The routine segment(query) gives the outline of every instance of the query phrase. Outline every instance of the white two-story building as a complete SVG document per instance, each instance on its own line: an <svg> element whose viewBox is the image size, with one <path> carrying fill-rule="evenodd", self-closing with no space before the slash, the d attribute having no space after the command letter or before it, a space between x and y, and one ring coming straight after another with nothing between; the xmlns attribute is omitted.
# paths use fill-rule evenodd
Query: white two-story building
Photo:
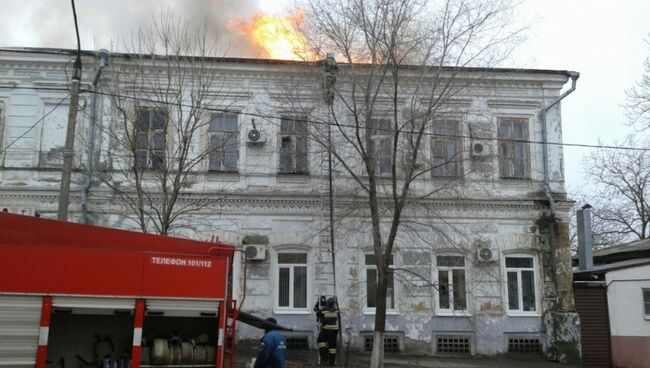
<svg viewBox="0 0 650 368"><path fill-rule="evenodd" d="M420 160L440 163L413 183L414 201L405 212L391 262L393 270L387 300L386 351L432 354L496 354L506 352L547 353L558 359L574 359L557 352L578 341L572 307L570 263L565 228L570 204L565 194L560 104L554 104L575 74L566 71L506 69L461 69L467 84L447 101L445 113L424 133ZM244 310L262 316L272 316L295 331L288 333L290 346L315 346L316 327L313 307L320 295L337 295L342 315L342 328L352 328L353 347L370 350L375 310L376 269L366 201L343 165L359 165L353 154L335 160L333 167L334 236L336 269L333 273L329 223L328 153L314 137L332 112L313 90L320 88L320 63L310 63L224 58L203 60L206 74L218 80L218 87L209 87L200 107L192 95L170 100L178 112L198 111L187 157L196 161L188 169L173 212L179 216L167 233L206 240L214 236L248 251L249 260L238 260L234 293L246 295ZM126 82L137 71L153 82L158 71L155 65L136 71L128 64L138 55L113 54L106 60L98 53L85 51L70 203L70 220L115 227L140 228L132 202L135 185L145 186L144 201L168 198L145 180L157 177L160 167L178 158L183 136L175 126L168 110L160 109L159 92L139 90ZM0 208L55 218L69 105L67 97L74 56L71 50L23 49L0 53ZM132 146L122 146L129 129L120 129L133 119L138 128ZM378 172L390 171L390 165L380 159L388 148L380 143ZM259 330L241 327L239 339L259 337ZM341 65L338 85L343 87L353 70ZM135 166L146 177L144 182L133 181L129 174ZM334 129L331 140L345 147L341 135ZM332 110L342 112L346 107L335 97ZM556 218L555 231L549 231L549 218ZM413 99L403 98L404 110ZM372 132L381 143L381 130ZM167 89L167 96L182 92ZM164 88L151 83L146 88ZM566 329L555 334L553 327Z"/></svg>

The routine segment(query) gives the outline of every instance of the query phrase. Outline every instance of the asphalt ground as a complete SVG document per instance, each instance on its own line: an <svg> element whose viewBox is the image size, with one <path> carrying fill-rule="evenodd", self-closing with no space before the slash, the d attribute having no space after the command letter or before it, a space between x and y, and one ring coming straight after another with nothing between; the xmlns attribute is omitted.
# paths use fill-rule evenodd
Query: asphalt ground
<svg viewBox="0 0 650 368"><path fill-rule="evenodd" d="M476 368L480 367L509 368L576 368L580 365L571 365L548 361L537 355L515 355L509 354L492 357L450 357L416 356L386 354L384 368L393 368L417 367L426 368ZM317 358L318 353L316 350L310 351L298 351L288 350L287 355L287 368L309 368L318 367ZM247 345L237 347L236 367L249 367L257 353L256 347ZM344 362L337 367L358 368L365 368L369 366L370 354L353 351L349 355L347 367L345 363L345 356L341 357Z"/></svg>

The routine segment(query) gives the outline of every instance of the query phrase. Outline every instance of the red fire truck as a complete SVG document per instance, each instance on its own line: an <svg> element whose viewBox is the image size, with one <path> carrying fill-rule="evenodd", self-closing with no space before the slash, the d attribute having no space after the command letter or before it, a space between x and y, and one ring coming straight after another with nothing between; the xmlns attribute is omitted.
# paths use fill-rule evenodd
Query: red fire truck
<svg viewBox="0 0 650 368"><path fill-rule="evenodd" d="M97 367L108 368L182 366L225 367L224 354L230 353L231 366L234 359L234 330L238 311L232 298L230 286L234 247L223 244L188 240L10 214L0 212L0 365L48 367Z"/></svg>

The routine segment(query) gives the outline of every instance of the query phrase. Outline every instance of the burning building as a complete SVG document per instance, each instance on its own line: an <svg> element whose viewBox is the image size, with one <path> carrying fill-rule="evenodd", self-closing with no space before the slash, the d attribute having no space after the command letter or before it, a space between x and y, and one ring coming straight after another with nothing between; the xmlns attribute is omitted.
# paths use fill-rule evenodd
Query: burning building
<svg viewBox="0 0 650 368"><path fill-rule="evenodd" d="M408 83L394 95L379 91L370 110L368 101L349 99L359 75L369 75L371 64L329 64L319 61L283 61L262 59L169 57L155 55L83 52L84 74L75 153L70 220L204 239L217 235L224 243L237 244L247 257L235 258L233 295L245 298L244 311L275 317L280 324L294 328L288 335L295 346L315 347L315 317L311 309L322 295L337 296L344 328L351 328L353 348L366 352L372 345L377 304L378 266L363 186L372 175L356 153L357 143L370 144L382 218L388 228L393 196L390 187L404 179L405 167L423 172L415 178L390 264L387 279L385 351L434 354L497 354L507 352L546 353L560 359L572 359L561 349L576 345L580 335L572 308L570 263L564 229L571 203L566 200L561 146L545 143L561 141L560 97L563 86L578 75L569 71L478 68L444 68L434 71L404 65L399 72ZM56 49L5 49L0 58L0 136L0 203L11 212L39 213L43 217L55 216L68 104L68 62L75 51ZM417 90L417 82L433 79L463 81L435 112L414 154L409 139L421 120L412 114L424 111L431 89ZM268 55L281 57L303 43L297 34L269 47ZM251 37L265 38L264 32L276 29L270 19L253 18ZM258 338L258 329L240 329L238 339ZM410 130L405 140L391 139L395 131ZM349 108L356 107L366 119L356 119ZM245 271L248 284L237 282ZM336 92L327 94L332 85L335 74ZM409 154L417 160L397 162ZM400 121L398 130L391 127L395 117Z"/></svg>

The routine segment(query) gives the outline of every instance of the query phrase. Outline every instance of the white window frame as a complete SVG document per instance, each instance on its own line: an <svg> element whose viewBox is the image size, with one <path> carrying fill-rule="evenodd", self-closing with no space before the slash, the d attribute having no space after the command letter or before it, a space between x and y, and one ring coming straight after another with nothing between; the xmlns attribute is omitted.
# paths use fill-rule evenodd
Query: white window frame
<svg viewBox="0 0 650 368"><path fill-rule="evenodd" d="M312 267L310 267L310 253L306 248L294 247L276 249L273 255L273 262L272 267L274 287L274 291L272 294L274 309L274 313L281 314L308 314L312 313L310 307L311 303L312 285L311 279L312 277ZM294 267L306 266L306 304L304 308L295 308L293 305L294 288L293 287ZM279 298L280 296L280 267L286 268L290 268L290 281L289 306L280 306ZM295 253L306 254L306 263L279 263L279 254Z"/></svg>
<svg viewBox="0 0 650 368"><path fill-rule="evenodd" d="M649 320L650 320L650 288L641 288L641 301L643 305L641 306L641 310L643 313L643 318Z"/></svg>
<svg viewBox="0 0 650 368"><path fill-rule="evenodd" d="M240 166L240 135L239 112L235 111L229 111L225 112L219 112L210 114L210 123L208 124L207 135L208 154L207 165L207 171L211 173L235 173L239 172ZM211 168L211 164L213 155L212 150L216 148L212 146L212 138L218 135L223 142L227 136L235 136L237 144L236 147L236 152L237 156L235 168L231 170L225 168L225 155L228 149L216 149L214 154L220 155L221 163L220 168ZM236 131L212 129L212 122L220 117L226 115L234 115L236 122Z"/></svg>
<svg viewBox="0 0 650 368"><path fill-rule="evenodd" d="M169 111L157 106L141 105L143 106L136 106L134 110L133 131L133 143L136 147L133 147L134 154L133 161L133 166L139 170L165 170L170 159L167 155L169 151L169 128L170 120ZM138 133L140 133L138 126L139 122L138 117L140 110L149 110L149 118L148 127L146 131L147 137L147 148L138 148ZM162 111L164 115L164 127L161 129L151 129L151 124L152 120L151 115L151 111ZM163 135L163 148L159 150L154 149L154 135L162 131ZM161 166L159 167L153 164L154 151L162 151L163 154ZM137 155L137 151L146 151L146 164L142 166L138 166Z"/></svg>
<svg viewBox="0 0 650 368"><path fill-rule="evenodd" d="M431 160L432 169L431 174L433 178L458 178L463 176L463 143L460 137L462 129L461 118L451 118L436 119L431 122L431 128L432 134L430 142ZM445 143L445 162L439 167L435 167L437 158L435 150L436 143ZM449 148L451 142L456 143L456 152L450 155ZM456 123L456 128L454 132L447 132L450 123ZM442 133L436 130L440 123L444 124ZM456 167L456 173L449 173L450 167ZM444 172L437 174L437 168Z"/></svg>
<svg viewBox="0 0 650 368"><path fill-rule="evenodd" d="M394 124L392 119L382 118L374 118L370 120L371 122L371 126L369 132L374 143L374 156L376 165L375 172L376 177L388 177L392 175L393 143L394 136L393 134ZM383 172L381 162L382 157L391 161L387 172ZM382 141L387 141L389 147L389 152L387 153L380 152ZM389 124L386 128L383 124Z"/></svg>
<svg viewBox="0 0 650 368"><path fill-rule="evenodd" d="M43 137L46 133L46 125L51 117L51 113L58 108L69 108L69 99L62 100L54 97L47 97L39 99L39 118L43 120L38 125L38 131L34 138L34 149L36 154L34 157L34 166L41 168L56 169L60 169L63 164L63 154L61 154L61 163L49 163L42 161L43 151L43 147L44 141ZM73 157L73 167L77 167L79 160L79 144L75 144L75 153ZM83 119L79 113L77 116L77 131L83 131L83 127L79 128L83 123ZM65 136L64 134L62 145L61 147L65 146ZM67 127L67 116L66 114L65 121ZM48 108L49 105L53 108ZM45 117L46 114L50 116Z"/></svg>
<svg viewBox="0 0 650 368"><path fill-rule="evenodd" d="M310 152L309 131L308 116L299 114L283 114L280 119L280 123L278 131L277 151L278 157L278 165L277 170L278 174L283 175L289 174L290 175L310 175ZM282 145L285 138L290 139L290 143L291 147L289 169L283 169L282 158L283 158ZM306 170L298 170L297 163L299 154L304 154L306 162ZM292 121L294 125L294 129L289 131L282 131L282 120ZM306 152L298 152L298 139L304 139L306 142ZM295 124L296 122L305 124L306 132L304 133L298 132L295 128Z"/></svg>
<svg viewBox="0 0 650 368"><path fill-rule="evenodd" d="M434 281L439 286L439 271L447 271L449 283L449 308L442 308L440 301L440 290L435 290L436 315L469 315L469 306L470 308L469 294L467 290L468 270L468 262L465 256L455 253L444 253L435 255ZM454 309L455 290L453 284L453 270L457 270L461 268L464 272L465 278L465 309ZM438 266L438 257L445 256L461 257L464 262L464 266Z"/></svg>
<svg viewBox="0 0 650 368"><path fill-rule="evenodd" d="M525 142L514 142L513 139L528 141L530 136L530 118L519 116L499 116L497 119L497 132L498 172L499 178L503 179L526 180L531 178L531 159L530 144ZM515 169L514 158L503 157L502 147L505 147L509 154L514 157L515 153L515 145L522 144L523 146L524 173L521 175L515 175ZM523 137L519 138L514 138L511 136L506 137L500 135L502 124L516 124L523 126ZM507 175L502 175L504 165L508 165L512 164L512 173Z"/></svg>
<svg viewBox="0 0 650 368"><path fill-rule="evenodd" d="M538 257L535 255L527 253L508 253L503 255L502 260L503 284L503 304L508 315L515 316L541 316L541 297L540 272L538 264ZM522 276L520 272L533 270L533 279L535 303L534 302L535 310L533 311L524 311L523 308ZM519 309L510 309L509 300L508 275L508 271L517 273L518 308ZM506 267L506 258L528 258L532 259L533 268L523 267Z"/></svg>
<svg viewBox="0 0 650 368"><path fill-rule="evenodd" d="M4 167L5 150L8 143L6 140L7 133L6 132L8 128L7 123L6 115L7 105L7 100L4 98L0 98L0 168Z"/></svg>
<svg viewBox="0 0 650 368"><path fill-rule="evenodd" d="M363 301L363 314L375 314L377 308L373 307L368 307L368 271L377 269L376 265L370 265L366 264L366 255L374 256L374 252L364 252L361 257L362 267L361 267L363 271L362 276L362 284L364 288L363 295L364 296ZM395 279L393 274L393 297L392 295L393 306L389 308L389 303L387 303L386 312L389 315L394 315L398 314L397 305L397 289ZM393 257L392 263L388 267L392 270L395 265L396 254ZM388 292L387 297L388 299Z"/></svg>

